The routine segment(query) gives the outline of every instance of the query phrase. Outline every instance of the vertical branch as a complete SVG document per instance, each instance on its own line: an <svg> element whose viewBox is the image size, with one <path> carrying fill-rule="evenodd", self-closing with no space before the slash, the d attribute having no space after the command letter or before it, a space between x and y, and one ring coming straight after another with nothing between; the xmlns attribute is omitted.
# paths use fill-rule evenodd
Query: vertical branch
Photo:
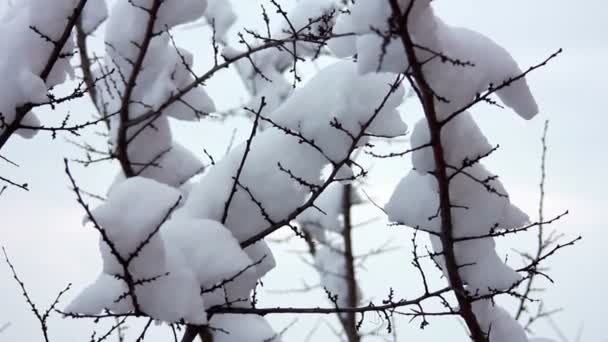
<svg viewBox="0 0 608 342"><path fill-rule="evenodd" d="M142 70L144 61L149 47L154 35L154 28L158 13L164 0L154 0L151 8L147 10L149 18L143 40L139 46L138 44L139 52L137 58L132 67L132 70L125 87L125 91L121 101L120 118L120 122L118 130L117 145L117 157L120 163L126 177L132 177L136 175L128 155L128 139L127 135L129 124L129 109L133 92L137 84L137 80L139 75Z"/></svg>
<svg viewBox="0 0 608 342"><path fill-rule="evenodd" d="M89 95L95 107L98 107L97 96L97 90L95 86L94 77L92 73L92 67L91 62L89 58L87 42L86 43L87 35L82 25L82 18L79 18L75 27L76 29L76 41L79 53L81 68L83 75L83 79L87 87Z"/></svg>
<svg viewBox="0 0 608 342"><path fill-rule="evenodd" d="M427 80L422 68L422 64L418 59L415 52L413 41L408 29L408 20L415 0L410 1L408 8L403 12L397 0L389 0L398 31L403 44L409 62L411 74L408 78L416 90L422 105L430 133L430 142L432 147L435 164L434 176L438 184L440 204L441 231L440 238L442 246L442 251L445 261L445 265L450 285L453 290L459 305L458 313L464 320L468 328L471 338L476 342L483 342L487 341L486 335L483 331L472 309L472 301L465 289L463 281L459 273L459 266L456 259L454 247L453 224L451 213L452 205L450 199L450 181L447 171L447 165L444 155L441 134L442 125L436 113L434 92Z"/></svg>
<svg viewBox="0 0 608 342"><path fill-rule="evenodd" d="M222 217L220 222L225 223L229 213L230 205L235 194L236 194L237 188L241 174L244 168L247 157L251 149L251 145L255 136L256 135L260 117L263 110L266 105L265 98L266 97L262 97L260 103L259 109L254 113L253 110L249 110L255 114L255 118L250 135L250 136L246 142L245 150L236 174L234 177L234 181L232 186L231 191L225 205Z"/></svg>
<svg viewBox="0 0 608 342"><path fill-rule="evenodd" d="M105 117L107 114L102 104L99 103L99 98L96 86L96 80L93 74L91 60L89 56L87 40L88 35L84 30L81 17L80 17L75 26L76 32L76 42L79 52L80 62L80 66L83 76L84 82L87 88L87 92L92 102L100 116ZM104 121L108 129L110 129L109 119L106 118Z"/></svg>
<svg viewBox="0 0 608 342"><path fill-rule="evenodd" d="M358 289L354 263L352 231L353 229L351 213L352 201L352 193L353 189L351 184L346 184L343 191L342 206L344 224L343 228L344 252L346 270L347 294L347 303L348 307L356 307L358 304ZM344 328L349 342L360 342L360 337L357 330L357 321L355 312L348 312L346 316Z"/></svg>
<svg viewBox="0 0 608 342"><path fill-rule="evenodd" d="M541 158L541 167L540 165L541 174L539 186L539 206L538 211L539 219L538 217L537 246L537 250L533 260L539 260L542 256L549 243L546 239L544 233L544 227L543 223L544 219L544 206L545 190L546 168L546 161L547 145L546 140L549 122L547 119L544 125L543 134L541 138L542 149ZM528 280L523 294L520 298L519 304L515 319L518 320L522 317L523 313L527 311L526 305L526 301L533 289L533 282L538 272L532 272Z"/></svg>

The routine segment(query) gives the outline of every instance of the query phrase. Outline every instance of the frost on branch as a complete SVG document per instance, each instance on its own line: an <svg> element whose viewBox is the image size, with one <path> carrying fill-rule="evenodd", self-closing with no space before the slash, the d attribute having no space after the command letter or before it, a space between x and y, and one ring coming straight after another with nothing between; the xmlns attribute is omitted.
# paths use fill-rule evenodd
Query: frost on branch
<svg viewBox="0 0 608 342"><path fill-rule="evenodd" d="M47 94L48 89L65 81L67 75L73 76L73 70L69 63L69 57L74 47L73 39L68 39L61 49L61 55L56 62L51 61L51 56L65 30L68 17L72 14L78 3L76 0L60 0L49 2L42 0L26 0L18 2L9 3L0 18L0 49L2 53L0 60L0 110L0 134L16 119L18 107L31 103L41 103L48 101ZM33 112L29 112L22 120L22 124L30 126L39 126L40 122ZM18 130L15 132L26 138L30 138L35 134L36 130ZM53 63L48 75L42 75L49 62Z"/></svg>

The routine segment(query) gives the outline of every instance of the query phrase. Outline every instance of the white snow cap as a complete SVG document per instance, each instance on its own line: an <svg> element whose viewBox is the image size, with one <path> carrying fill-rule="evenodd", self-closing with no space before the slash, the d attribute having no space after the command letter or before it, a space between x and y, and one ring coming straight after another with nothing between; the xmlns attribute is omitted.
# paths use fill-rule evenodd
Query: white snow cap
<svg viewBox="0 0 608 342"><path fill-rule="evenodd" d="M170 104L166 104L171 97L186 90L195 80L190 70L194 59L191 53L184 49L174 46L168 33L162 33L151 39L141 70L138 75L136 84L132 90L129 107L129 120L139 119L145 114L156 114L128 128L126 132L128 144L127 153L134 172L138 175L156 180L174 187L178 187L203 170L203 163L191 153L173 140L168 117L189 121L195 121L215 110L215 105L202 86L194 87ZM102 68L121 70L110 75L111 80L117 87L100 87L99 92L108 113L114 113L120 110L125 86L120 75L131 75L132 65L129 61L137 60L140 51L133 42L142 42L149 17L148 13L133 5L151 8L153 2L149 0L140 0L132 4L125 1L116 2L106 26L106 57ZM194 20L202 16L206 6L206 1L196 0L167 0L162 3L158 11L157 30L161 32L168 28ZM110 119L112 145L116 147L121 121L117 114ZM119 173L116 183L124 177Z"/></svg>
<svg viewBox="0 0 608 342"><path fill-rule="evenodd" d="M177 215L171 218L168 214L180 197L180 192L176 189L143 177L134 177L117 184L110 193L107 202L92 211L95 220L112 243L100 238L100 243L103 261L103 272L95 282L81 293L67 308L72 312L95 314L106 308L116 313L125 313L135 309L135 302L128 289L125 275L130 276L135 286L135 297L141 311L153 318L168 322L185 321L198 324L206 323L205 308L228 303L232 306L250 306L250 295L259 278L255 270L258 266L267 271L271 268L264 264L265 259L271 259L270 251L255 245L250 254L242 250L238 242L226 227L217 221ZM128 272L124 271L127 262Z"/></svg>
<svg viewBox="0 0 608 342"><path fill-rule="evenodd" d="M59 0L50 2L38 0L24 0L8 4L0 15L0 50L2 54L0 61L0 111L3 121L8 125L15 120L16 110L19 106L29 103L40 103L48 100L46 96L47 89L64 82L67 76L73 76L74 72L67 57L57 59L53 64L45 80L40 77L49 62L54 46L47 39L58 41L65 30L68 17L72 14L78 2L74 0ZM22 124L37 126L41 124L33 113L28 113ZM61 51L62 55L68 55L74 48L73 40L70 36ZM30 130L18 130L17 134L29 139L34 135L36 131ZM30 28L35 28L39 33Z"/></svg>
<svg viewBox="0 0 608 342"><path fill-rule="evenodd" d="M449 198L454 207L450 209L452 220L451 235L457 240L453 245L456 263L467 266L459 268L458 272L470 293L489 294L496 290L507 290L522 280L521 276L505 263L496 252L494 238L490 235L497 229L508 230L528 224L528 216L511 203L507 192L499 179L482 165L483 159L492 151L492 147L469 113L461 109L490 86L500 86L503 82L520 75L522 71L509 53L490 39L471 30L449 26L435 16L429 1L417 1L420 5L412 10L409 30L415 43L454 59L475 64L471 66L458 66L439 57L423 66L424 75L435 93L448 101L435 100L436 113L439 121L456 112L460 113L442 126L441 140L449 181ZM431 174L436 168L433 150L429 147L414 151L411 155L413 168L396 188L385 208L390 220L429 232L433 250L438 253L443 252L440 209L437 179ZM359 72L371 72L377 70L403 71L407 66L404 47L399 50L394 44L399 44L398 40L384 41L383 37L368 30L371 25L386 30L386 19L390 12L387 4L359 1L352 7L353 17L343 19L341 31L348 28L360 33L352 49L353 41L343 40L336 49L340 54L355 50L359 57ZM527 342L527 337L521 326L502 309L494 306L490 301L476 301L473 307L484 331L490 332L490 340L497 342ZM523 78L496 92L502 101L525 119L531 119L539 110L525 80ZM411 137L411 147L415 148L430 143L429 128L425 119L416 124ZM438 254L434 259L446 274L444 257ZM431 57L430 51L418 51L421 61ZM385 46L387 52L382 56L379 46ZM370 14L366 19L360 18L367 10Z"/></svg>
<svg viewBox="0 0 608 342"><path fill-rule="evenodd" d="M451 62L436 58L425 64L423 68L429 83L436 93L449 101L449 105L441 101L436 101L440 118L451 114L447 109L457 109L472 101L478 93L484 92L491 85L495 87L517 76L522 75L522 71L509 53L494 41L480 33L464 28L450 26L434 15L430 1L417 0L410 14L409 30L415 43L429 50L419 50L419 60L425 60L437 52L454 60L471 63L474 65L458 66ZM380 1L358 1L349 7L350 12L345 12L338 18L334 31L335 35L354 32L359 35L334 39L329 42L330 49L339 57L345 57L357 54L359 70L363 73L378 71L403 72L409 65L402 40L388 34L388 19L392 13L389 5ZM529 89L525 79L522 78L495 92L504 104L514 109L522 118L530 119L538 113L538 107ZM403 10L409 5L409 0L402 0L399 4ZM461 84L466 79L466 85Z"/></svg>
<svg viewBox="0 0 608 342"><path fill-rule="evenodd" d="M100 246L103 262L103 272L93 285L84 290L67 308L72 312L95 314L105 308L118 313L125 313L134 309L136 302L140 310L154 318L169 322L177 322L183 319L190 322L201 324L206 322L203 300L200 294L200 286L194 274L174 252L166 247L161 234L161 225L180 198L179 192L175 189L143 177L135 177L126 180L115 187L110 193L106 202L92 211L93 220L99 224L107 239L100 237ZM134 293L128 292L126 277L131 277L131 282L134 286Z"/></svg>
<svg viewBox="0 0 608 342"><path fill-rule="evenodd" d="M82 28L85 34L90 34L96 30L108 17L108 9L107 5L106 0L87 0L85 6L81 15Z"/></svg>
<svg viewBox="0 0 608 342"><path fill-rule="evenodd" d="M175 248L180 254L186 264L192 271L197 278L199 286L203 291L205 303L208 307L228 303L233 306L245 306L250 305L250 294L256 285L258 279L254 266L263 260L252 261L249 257L240 247L237 241L227 229L219 222L210 220L192 219L177 217L164 224L162 228L162 235L166 245Z"/></svg>
<svg viewBox="0 0 608 342"><path fill-rule="evenodd" d="M228 31L232 25L236 22L237 18L232 7L230 0L208 0L207 8L204 14L205 18L209 24L213 24L215 28L216 36L220 41L226 41Z"/></svg>
<svg viewBox="0 0 608 342"><path fill-rule="evenodd" d="M395 108L401 103L404 93L403 88L397 88L388 99L382 109L376 112L386 94L390 92L393 75L387 74L358 75L355 63L344 61L328 67L297 91L272 113L263 112L261 116L268 117L283 128L269 127L254 137L227 214L226 225L239 241L244 241L270 225L266 217L275 222L283 220L304 202L310 192L310 188L298 182L288 172L310 185L321 185L321 170L332 161L341 161L346 158L353 141L348 134L332 126L332 122L338 122L340 126L354 136L361 133L361 125L371 122L367 132L389 136L401 135L407 129ZM193 190L185 205L185 211L192 217L220 220L225 210L225 205L233 187L236 174L245 153L246 142L231 150L229 155L210 169ZM310 141L314 141L318 149L306 143L302 143L298 137L285 133L285 129L298 133ZM331 92L321 90L326 85L331 83L333 88ZM262 208L252 200L252 196L261 204ZM387 120L391 126L384 125ZM362 138L359 145L366 141Z"/></svg>

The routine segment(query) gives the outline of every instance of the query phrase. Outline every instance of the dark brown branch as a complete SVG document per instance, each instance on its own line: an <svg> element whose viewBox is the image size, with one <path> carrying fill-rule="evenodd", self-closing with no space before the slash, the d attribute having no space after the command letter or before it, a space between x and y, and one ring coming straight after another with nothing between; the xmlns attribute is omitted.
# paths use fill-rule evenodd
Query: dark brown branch
<svg viewBox="0 0 608 342"><path fill-rule="evenodd" d="M439 190L441 218L441 232L440 236L448 278L459 305L459 312L466 324L472 339L476 342L487 342L487 337L476 318L459 272L459 266L455 256L453 236L453 226L451 212L452 205L450 200L449 181L441 137L441 129L442 125L436 113L434 92L427 81L421 65L417 57L413 41L408 29L409 17L415 1L411 1L405 12L401 9L398 0L389 0L397 28L400 35L411 70L412 75L424 112L428 124L436 169L433 173L437 181Z"/></svg>
<svg viewBox="0 0 608 342"><path fill-rule="evenodd" d="M131 102L131 97L136 86L138 77L141 72L146 55L151 42L154 37L154 28L159 10L164 0L154 0L150 9L146 11L149 16L143 40L138 46L139 51L137 58L132 67L132 70L125 87L124 93L121 100L120 119L120 125L118 129L117 142L117 157L120 162L121 166L126 177L134 177L136 174L129 160L128 151L128 145L127 138L128 128L130 124L129 109Z"/></svg>

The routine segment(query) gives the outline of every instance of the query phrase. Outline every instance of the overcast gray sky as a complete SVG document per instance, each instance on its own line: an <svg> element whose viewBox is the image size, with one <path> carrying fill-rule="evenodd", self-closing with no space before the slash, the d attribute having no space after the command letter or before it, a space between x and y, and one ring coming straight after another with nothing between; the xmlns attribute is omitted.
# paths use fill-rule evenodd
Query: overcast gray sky
<svg viewBox="0 0 608 342"><path fill-rule="evenodd" d="M564 53L547 67L530 75L529 81L542 113L529 123L512 113L483 105L474 110L475 117L492 143L500 144L501 148L487 163L489 168L500 175L515 203L534 216L538 199L537 183L539 178L540 137L545 119L550 119L547 192L547 212L554 215L568 208L572 214L552 227L568 236L583 235L582 242L554 257L550 263L555 284L550 285L543 297L549 307L560 307L564 310L555 316L555 321L572 340L579 326L584 325L583 342L603 342L608 340L605 323L608 312L608 272L604 263L608 258L605 242L608 236L602 212L608 208L608 182L605 177L608 162L604 132L608 122L604 96L607 92L605 63L608 59L608 2L601 0L512 0L458 1L436 0L435 5L442 18L449 23L475 29L491 37L508 49L524 67L538 62L559 48L564 48ZM95 232L81 227L82 213L68 190L62 164L63 156L77 156L78 152L61 137L53 141L46 133L32 140L12 139L1 153L19 163L19 170L0 163L0 174L29 183L31 191L27 193L12 189L0 198L0 245L5 246L35 302L44 306L69 282L75 284L71 296L95 278L101 268ZM391 285L406 295L418 287L406 249L371 261L364 277L364 292L368 297L383 298ZM41 341L36 324L6 266L0 264L0 327L6 321L13 323L0 337L0 341ZM207 122L199 124L176 124L174 135L187 146L200 153L203 147L220 156L232 131ZM280 246L275 254L279 265L264 281L269 289L296 287L304 277L314 283L314 274L287 250L298 246ZM434 320L429 328L421 332L416 324L398 324L398 331L403 340L429 341L452 340L466 341L463 330L454 318ZM404 159L385 162L375 170L379 175L371 179L370 192L383 204L396 183L406 172L410 162ZM246 96L234 73L227 70L209 83L209 92L221 108L239 103ZM112 179L117 165L100 166L85 169L73 167L84 189L103 193ZM397 244L407 244L410 231L389 229L381 223L360 232L357 241L366 241L358 249L362 251L391 238ZM179 44L194 52L198 70L204 70L210 54L207 31L191 31L178 34ZM53 341L81 341L86 340L92 324L55 320L50 325ZM241 19L240 25L255 26L260 24L258 0L231 0ZM262 301L269 304L305 305L322 296L317 293L305 297L262 295ZM533 236L520 235L501 244L502 251L533 247ZM296 341L315 323L315 318L307 318L299 321L287 334L285 340ZM84 100L69 107L76 120L90 116L91 108ZM545 321L537 325L539 335L557 337ZM291 317L270 317L277 330L290 323ZM412 109L401 114L411 126L421 115ZM43 120L50 122L60 121L64 112L45 113ZM316 336L323 342L332 333L325 328ZM372 207L359 213L360 217L378 214ZM152 341L163 340L163 328ZM241 128L246 127L239 122L230 124Z"/></svg>

